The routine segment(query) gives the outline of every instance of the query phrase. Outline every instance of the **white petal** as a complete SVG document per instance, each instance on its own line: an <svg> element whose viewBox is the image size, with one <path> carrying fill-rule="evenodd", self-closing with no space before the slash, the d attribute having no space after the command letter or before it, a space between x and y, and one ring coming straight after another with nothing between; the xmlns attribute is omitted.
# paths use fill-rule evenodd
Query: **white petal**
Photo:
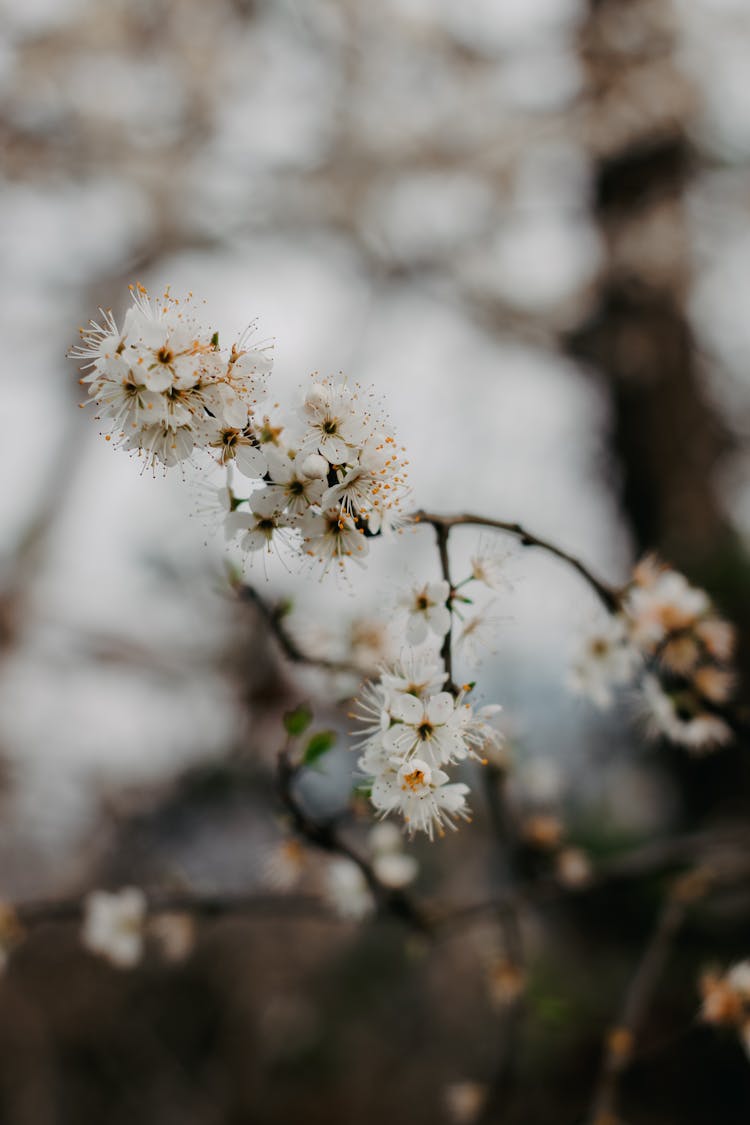
<svg viewBox="0 0 750 1125"><path fill-rule="evenodd" d="M428 631L426 622L423 615L410 615L407 621L406 628L406 637L409 643L413 645L419 645L426 639Z"/></svg>
<svg viewBox="0 0 750 1125"><path fill-rule="evenodd" d="M455 708L453 696L447 692L441 692L430 699L427 704L427 716L430 722L434 725L440 725L446 723L454 713Z"/></svg>
<svg viewBox="0 0 750 1125"><path fill-rule="evenodd" d="M437 604L446 603L450 592L449 583L445 580L441 580L427 585L425 591L426 595L430 602Z"/></svg>
<svg viewBox="0 0 750 1125"><path fill-rule="evenodd" d="M246 444L240 443L235 446L235 453L234 460L238 470L245 476L251 478L260 478L266 473L266 461L262 452L259 448Z"/></svg>
<svg viewBox="0 0 750 1125"><path fill-rule="evenodd" d="M346 464L351 455L351 452L346 442L336 435L323 435L319 443L319 451L328 461L334 464Z"/></svg>
<svg viewBox="0 0 750 1125"><path fill-rule="evenodd" d="M393 699L390 710L393 717L409 724L416 725L420 723L424 717L424 706L422 702L412 695L406 694L398 694Z"/></svg>
<svg viewBox="0 0 750 1125"><path fill-rule="evenodd" d="M446 606L441 605L433 608L427 612L427 621L430 628L439 636L445 636L451 627L451 613Z"/></svg>

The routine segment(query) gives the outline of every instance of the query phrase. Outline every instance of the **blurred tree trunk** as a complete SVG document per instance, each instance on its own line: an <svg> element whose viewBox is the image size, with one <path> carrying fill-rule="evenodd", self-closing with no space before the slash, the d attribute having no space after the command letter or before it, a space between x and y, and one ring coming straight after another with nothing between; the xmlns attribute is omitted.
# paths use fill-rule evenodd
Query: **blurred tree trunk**
<svg viewBox="0 0 750 1125"><path fill-rule="evenodd" d="M606 382L612 405L612 441L621 472L622 502L638 551L653 548L699 583L707 586L747 638L750 616L749 559L722 506L716 482L717 464L734 446L733 434L710 399L686 308L691 272L689 230L684 199L699 159L688 137L695 95L674 62L675 38L670 0L591 0L589 17L581 31L580 49L588 84L583 133L593 158L593 206L605 249L605 260L594 305L585 321L567 336L566 347L574 357L591 365ZM739 656L746 683L750 672L747 642ZM719 794L715 791L697 802L706 809Z"/></svg>

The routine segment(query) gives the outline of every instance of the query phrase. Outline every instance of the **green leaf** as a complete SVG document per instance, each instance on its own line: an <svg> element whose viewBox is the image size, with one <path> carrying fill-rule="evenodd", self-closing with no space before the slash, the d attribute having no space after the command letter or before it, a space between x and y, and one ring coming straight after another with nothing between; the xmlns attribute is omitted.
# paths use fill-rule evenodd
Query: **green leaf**
<svg viewBox="0 0 750 1125"><path fill-rule="evenodd" d="M219 332L215 331L212 336L210 341L212 346L215 350L219 350Z"/></svg>
<svg viewBox="0 0 750 1125"><path fill-rule="evenodd" d="M312 721L313 715L309 708L304 704L293 710L285 713L283 720L285 729L290 736L297 737L302 735L309 726Z"/></svg>
<svg viewBox="0 0 750 1125"><path fill-rule="evenodd" d="M324 755L335 744L336 736L334 732L330 731L320 731L313 734L308 742L302 759L303 765L311 765Z"/></svg>

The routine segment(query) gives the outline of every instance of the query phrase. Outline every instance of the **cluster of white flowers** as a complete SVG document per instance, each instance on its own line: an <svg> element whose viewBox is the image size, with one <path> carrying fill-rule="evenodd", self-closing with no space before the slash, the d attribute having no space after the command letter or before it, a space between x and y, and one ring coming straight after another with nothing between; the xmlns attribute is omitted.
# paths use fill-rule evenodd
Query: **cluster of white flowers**
<svg viewBox="0 0 750 1125"><path fill-rule="evenodd" d="M85 900L81 939L85 948L120 969L134 969L143 958L147 937L153 940L167 961L176 962L184 960L191 953L195 939L195 922L191 915L177 911L163 912L149 919L146 896L139 887L126 887L114 892L95 890L89 893Z"/></svg>
<svg viewBox="0 0 750 1125"><path fill-rule="evenodd" d="M701 980L702 1005L701 1014L703 1020L714 1025L727 1026L735 1029L739 1035L746 1052L750 1056L750 961L746 960L735 965L722 976L713 972L705 974Z"/></svg>
<svg viewBox="0 0 750 1125"><path fill-rule="evenodd" d="M140 286L132 288L133 301L120 329L110 312L102 312L102 324L92 322L71 355L85 364L82 380L116 442L144 457L147 465L168 467L187 462L199 467L219 466L227 470L227 487L220 492L228 538L240 537L240 545L247 554L271 549L282 543L323 562L325 569L350 557L361 559L367 552L367 536L399 525L407 492L405 460L387 419L373 395L344 380L315 376L299 408L280 415L278 405L266 402L272 363L269 347L249 347L247 332L227 350L220 347L218 333L202 325L191 301L183 302L168 293L156 301ZM234 469L253 484L247 497L234 494Z"/></svg>
<svg viewBox="0 0 750 1125"><path fill-rule="evenodd" d="M589 634L571 672L570 686L604 709L613 703L615 688L630 684L638 689L650 734L664 737L695 752L709 750L728 742L732 730L716 710L730 698L735 678L731 667L734 645L734 631L731 625L717 615L707 594L671 568L648 556L634 569L633 578L623 593L619 611Z"/></svg>
<svg viewBox="0 0 750 1125"><path fill-rule="evenodd" d="M433 654L422 655L419 651L407 650L396 665L383 671L378 680L365 685L353 715L363 726L358 738L359 767L369 780L371 802L381 816L400 813L410 836L421 830L432 839L436 830L441 836L445 827L455 828L456 819L470 819L467 804L468 785L451 781L447 770L468 758L484 760L489 752L497 750L503 738L489 720L501 708L491 705L475 712L462 691L456 696L442 689L448 676Z"/></svg>

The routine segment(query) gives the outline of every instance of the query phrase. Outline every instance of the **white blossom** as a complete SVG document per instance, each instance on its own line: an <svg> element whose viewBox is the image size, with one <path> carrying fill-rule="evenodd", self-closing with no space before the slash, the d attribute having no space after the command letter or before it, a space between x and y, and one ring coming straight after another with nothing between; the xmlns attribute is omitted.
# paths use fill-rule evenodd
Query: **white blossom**
<svg viewBox="0 0 750 1125"><path fill-rule="evenodd" d="M477 551L471 558L471 577L493 591L498 592L509 589L510 585L507 575L507 564L511 553L499 547L483 536L479 542Z"/></svg>
<svg viewBox="0 0 750 1125"><path fill-rule="evenodd" d="M328 899L338 914L344 919L361 920L374 910L374 902L361 869L352 861L343 857L330 860L326 869L326 893Z"/></svg>
<svg viewBox="0 0 750 1125"><path fill-rule="evenodd" d="M464 759L471 750L464 738L464 710L449 692L441 692L424 700L407 694L396 695L392 700L390 711L393 722L383 735L383 745L388 752L406 763L413 756L426 761L433 767L437 768Z"/></svg>
<svg viewBox="0 0 750 1125"><path fill-rule="evenodd" d="M406 612L406 637L410 644L418 645L424 642L431 632L441 639L451 628L451 613L447 603L450 595L450 584L444 580L439 581L415 586L400 596L397 601L398 607Z"/></svg>
<svg viewBox="0 0 750 1125"><path fill-rule="evenodd" d="M424 831L432 841L436 830L442 836L446 826L455 829L455 819L469 820L470 816L466 800L468 786L462 783L450 783L448 774L439 769L433 769L426 760L414 757L399 767L386 768L375 777L372 789L372 801L375 808L384 815L390 812L398 812L404 819L408 833L413 836L417 831Z"/></svg>
<svg viewBox="0 0 750 1125"><path fill-rule="evenodd" d="M89 950L106 958L114 965L121 968L130 968L137 964L141 957L143 948L146 907L145 895L139 888L129 887L113 893L102 891L91 892L86 899L82 938L83 943Z"/></svg>
<svg viewBox="0 0 750 1125"><path fill-rule="evenodd" d="M320 513L309 509L302 518L299 524L303 539L303 548L310 557L323 563L325 573L335 561L340 565L348 558L361 559L368 554L368 544L362 532L355 525L352 519L336 510L330 510Z"/></svg>
<svg viewBox="0 0 750 1125"><path fill-rule="evenodd" d="M329 380L314 382L306 396L303 409L308 432L302 447L309 453L319 453L332 465L345 465L355 459L354 451L365 443L372 430L372 420L368 411L362 408L358 392L350 388L346 382L335 383Z"/></svg>
<svg viewBox="0 0 750 1125"><path fill-rule="evenodd" d="M574 693L588 698L603 711L612 705L614 697L614 688L631 683L642 661L636 648L630 643L626 627L621 618L613 616L604 619L585 636L571 670L568 681L569 687Z"/></svg>
<svg viewBox="0 0 750 1125"><path fill-rule="evenodd" d="M372 865L377 878L386 886L397 889L409 885L417 876L419 869L418 860L412 855L403 850L404 835L395 825L389 822L381 822L374 827L370 834L370 843L373 855Z"/></svg>
<svg viewBox="0 0 750 1125"><path fill-rule="evenodd" d="M456 651L466 662L470 668L475 667L486 653L496 651L495 645L502 622L502 618L491 611L491 607L486 607L464 621L456 639Z"/></svg>
<svg viewBox="0 0 750 1125"><path fill-rule="evenodd" d="M276 499L280 507L291 517L302 516L311 506L320 504L325 490L323 481L307 474L298 466L296 457L273 447L267 454L267 464L270 482L266 491Z"/></svg>
<svg viewBox="0 0 750 1125"><path fill-rule="evenodd" d="M723 975L712 972L704 973L700 983L702 998L701 1017L708 1023L735 1028L746 1054L750 1057L750 959L736 964Z"/></svg>
<svg viewBox="0 0 750 1125"><path fill-rule="evenodd" d="M283 538L290 525L290 518L280 510L278 498L264 489L253 493L249 500L249 511L239 510L232 512L227 518L225 524L227 533L230 537L242 532L241 545L246 552L253 553L259 551L269 551L279 538Z"/></svg>
<svg viewBox="0 0 750 1125"><path fill-rule="evenodd" d="M732 736L731 728L721 717L700 709L700 702L687 690L667 691L655 676L649 675L643 678L641 686L641 700L647 731L653 737L662 736L696 754L709 752L728 743Z"/></svg>
<svg viewBox="0 0 750 1125"><path fill-rule="evenodd" d="M381 674L381 683L386 690L392 694L406 694L422 698L433 694L442 688L448 677L440 660L435 654L407 648L402 650L399 659L394 665L384 668Z"/></svg>
<svg viewBox="0 0 750 1125"><path fill-rule="evenodd" d="M692 586L682 574L669 568L661 568L651 560L636 569L636 580L629 589L626 596L624 606L631 638L640 647L651 649L663 641L668 634L692 627L710 608L710 601L705 591Z"/></svg>

